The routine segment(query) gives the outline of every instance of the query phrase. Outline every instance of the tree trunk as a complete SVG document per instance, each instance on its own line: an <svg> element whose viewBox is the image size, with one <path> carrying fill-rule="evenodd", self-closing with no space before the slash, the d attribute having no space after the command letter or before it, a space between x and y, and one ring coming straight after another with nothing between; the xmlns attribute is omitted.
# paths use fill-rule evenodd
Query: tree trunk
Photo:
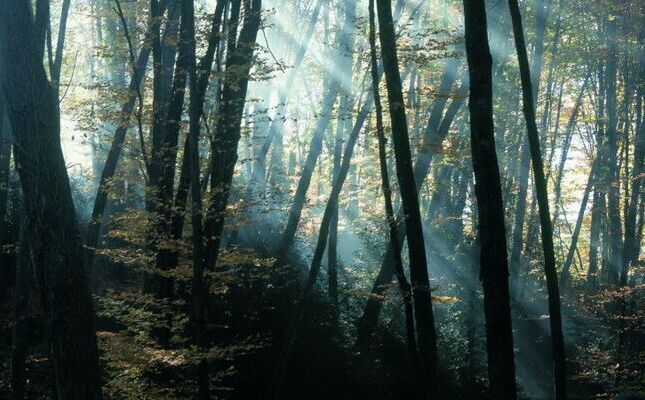
<svg viewBox="0 0 645 400"><path fill-rule="evenodd" d="M386 215L389 231L389 235L394 261L394 270L403 296L408 350L413 361L415 368L419 367L419 361L415 334L414 317L412 298L412 288L405 276L401 254L401 244L398 239L397 227L394 215L390 182L388 170L386 148L386 140L382 114L382 107L379 89L380 76L378 69L376 43L376 34L374 8L374 0L369 1L369 35L372 87L372 91L375 107L379 160L383 196Z"/></svg>
<svg viewBox="0 0 645 400"><path fill-rule="evenodd" d="M87 281L82 247L65 162L60 145L60 119L58 111L59 100L47 79L42 59L37 58L35 29L30 10L30 3L26 1L0 0L0 8L4 10L0 15L0 54L2 78L7 95L9 114L16 144L16 162L24 197L29 243L45 297L46 312L51 322L48 326L58 399L101 399L100 379L92 300Z"/></svg>
<svg viewBox="0 0 645 400"><path fill-rule="evenodd" d="M339 92L340 86L336 79L329 77L330 83L325 93L322 107L321 114L318 118L305 163L303 167L294 198L288 216L287 224L284 230L279 244L274 254L284 255L291 245L299 223L307 192L310 185L314 170L319 156L322 151L322 145L324 134L331 119L331 115L332 109Z"/></svg>
<svg viewBox="0 0 645 400"><path fill-rule="evenodd" d="M162 274L174 267L174 258L169 246L172 239L172 218L173 196L180 125L184 102L188 65L191 61L189 40L184 37L177 38L177 27L180 10L176 1L172 5L165 35L163 41L164 45L159 48L161 52L161 64L155 64L153 82L153 114L151 159L148 167L149 191L146 195L147 210L154 212L152 216L152 227L153 248L156 254L156 270L145 277L144 286L145 290L168 302L172 300L174 289L174 278ZM169 346L173 313L165 312L165 325L154 330L154 335L161 346ZM175 63L176 48L167 41L178 40L179 46L178 56ZM153 41L153 60L156 47ZM182 14L181 25L186 20Z"/></svg>
<svg viewBox="0 0 645 400"><path fill-rule="evenodd" d="M34 273L34 266L31 261L31 256L23 222L20 236L20 240L18 252L18 261L16 270L16 287L14 297L14 323L12 331L10 368L12 400L24 400L25 380L25 362L27 354L27 346L26 341L27 329L28 309L30 294L33 286L32 277Z"/></svg>
<svg viewBox="0 0 645 400"><path fill-rule="evenodd" d="M575 103L564 134L564 142L561 149L561 156L556 175L554 191L554 206L553 225L557 225L558 214L561 197L561 185L564 172L564 168L571 143L574 129L577 122L577 117L583 98L592 70L589 69Z"/></svg>
<svg viewBox="0 0 645 400"><path fill-rule="evenodd" d="M535 115L534 95L532 85L519 6L517 0L509 0L509 5L513 27L514 38L519 62L523 97L523 110L527 126L528 138L537 196L541 233L545 262L544 266L547 285L553 358L554 395L556 400L566 400L566 363L560 304L560 299L553 242L553 234L548 201L547 187L540 148L540 142Z"/></svg>
<svg viewBox="0 0 645 400"><path fill-rule="evenodd" d="M401 79L399 70L393 18L390 0L377 0L377 6L381 49L389 103L389 108L396 165L396 171L405 218L405 225L408 241L410 274L412 286L419 353L419 365L427 385L427 391L431 396L438 391L437 382L438 371L436 337L430 290L424 239L416 184L411 156Z"/></svg>
<svg viewBox="0 0 645 400"><path fill-rule="evenodd" d="M227 75L223 81L222 97L217 128L214 139L211 144L211 153L218 156L213 156L210 164L212 198L209 204L205 224L205 259L204 268L209 271L216 265L225 219L225 213L237 158L237 148L240 137L240 133L242 118L257 35L261 20L261 0L251 0L250 4L245 1L245 18L238 38L235 40L236 32L234 28L229 27L229 40L227 46L226 70L236 72L235 76Z"/></svg>
<svg viewBox="0 0 645 400"><path fill-rule="evenodd" d="M569 271L573 261L579 236L581 230L582 224L590 193L594 183L594 177L598 163L594 161L589 175L581 203L575 226L566 259L563 265L560 278L560 286L564 291L567 287L570 273Z"/></svg>
<svg viewBox="0 0 645 400"><path fill-rule="evenodd" d="M277 366L274 385L278 395L282 388L282 381L286 373L288 361L292 352L305 314L307 301L316 281L321 265L323 254L326 247L333 214L337 211L338 199L348 172L354 148L364 121L369 111L368 101L360 113L346 144L341 165L338 174L335 178L332 188L323 216L317 241L307 279L298 300L290 322L282 355Z"/></svg>
<svg viewBox="0 0 645 400"><path fill-rule="evenodd" d="M394 276L394 256L391 242L382 260L380 268L371 290L362 314L357 323L357 337L354 347L358 349L367 348L378 321L378 317L382 306L382 299ZM439 151L457 113L464 103L469 83L464 82L446 111L443 119L440 124L435 136L424 138L424 142L431 144L425 148L424 152L420 153L415 168L415 180L420 187L426 177L433 158ZM400 209L396 220L397 228L397 235L399 243L403 243L406 234L402 222L402 211Z"/></svg>
<svg viewBox="0 0 645 400"><path fill-rule="evenodd" d="M477 200L478 234L480 245L480 278L483 284L488 360L488 370L491 398L500 399L516 399L516 391L512 328L509 293L507 252L502 193L494 136L492 90L492 61L489 48L485 4L484 0L464 0L466 53L468 61L470 80L470 95L469 102L472 158L475 177L475 192Z"/></svg>
<svg viewBox="0 0 645 400"><path fill-rule="evenodd" d="M606 73L607 94L606 92L607 124L605 150L606 154L605 163L606 173L604 183L607 189L607 208L609 233L608 238L609 245L608 280L609 284L618 284L620 267L622 260L622 237L620 217L620 185L616 183L619 177L617 166L617 119L616 115L617 79L617 45L616 36L617 24L617 15L610 15L607 24L608 58Z"/></svg>
<svg viewBox="0 0 645 400"><path fill-rule="evenodd" d="M642 104L642 92L639 90L637 102L637 123L633 166L632 171L632 184L627 213L625 219L625 237L620 281L620 285L626 285L629 271L631 264L638 260L640 243L637 232L637 215L639 199L642 204L643 198L641 191L641 186L645 169L645 133L643 127Z"/></svg>

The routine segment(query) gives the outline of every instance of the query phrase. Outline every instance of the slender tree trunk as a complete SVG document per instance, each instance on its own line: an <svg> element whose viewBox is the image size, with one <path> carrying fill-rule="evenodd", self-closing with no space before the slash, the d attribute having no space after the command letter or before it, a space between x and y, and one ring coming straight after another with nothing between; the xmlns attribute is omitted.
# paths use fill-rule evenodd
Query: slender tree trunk
<svg viewBox="0 0 645 400"><path fill-rule="evenodd" d="M392 194L388 170L386 148L386 140L382 114L382 107L379 89L380 76L379 76L377 60L374 0L370 0L369 7L369 34L372 88L375 107L379 160L383 196L386 215L389 231L389 235L394 261L394 269L404 301L405 317L408 349L416 369L419 363L415 332L412 296L412 288L405 276L401 254L401 244L398 239L397 227L392 204Z"/></svg>
<svg viewBox="0 0 645 400"><path fill-rule="evenodd" d="M605 178L604 161L605 153L603 144L605 139L604 126L605 94L606 90L605 81L604 65L600 65L598 72L598 90L596 114L596 126L597 158L600 165L594 191L590 232L589 266L587 277L587 290L592 291L596 289L598 282L598 260L600 241L600 236L604 222L605 209L606 205L605 196Z"/></svg>
<svg viewBox="0 0 645 400"><path fill-rule="evenodd" d="M563 400L567 399L566 382L566 363L560 304L560 297L557 276L553 240L553 233L548 201L547 187L540 148L540 139L536 124L534 98L530 73L518 0L509 0L509 4L517 53L519 62L523 96L523 110L527 126L529 144L536 188L542 240L545 262L544 266L547 285L554 369L553 374L555 400Z"/></svg>
<svg viewBox="0 0 645 400"><path fill-rule="evenodd" d="M367 347L378 322L378 318L382 305L382 299L394 276L394 256L392 247L390 243L382 260L378 275L375 280L362 314L357 323L357 337L354 347L358 349ZM421 186L426 176L433 158L441 148L444 139L455 117L465 100L468 89L468 83L464 82L446 111L445 115L436 132L436 136L428 137L426 142L430 144L423 153L419 153L419 157L415 166L415 181ZM400 210L397 219L397 234L399 243L403 243L406 234L402 222L402 210Z"/></svg>
<svg viewBox="0 0 645 400"><path fill-rule="evenodd" d="M288 216L287 224L284 230L279 244L274 254L284 255L293 242L297 228L305 202L306 194L310 185L311 181L318 158L322 151L322 147L324 134L331 119L331 112L334 104L339 92L339 83L330 77L330 82L324 97L321 113L316 124L305 163L303 167L294 198Z"/></svg>
<svg viewBox="0 0 645 400"><path fill-rule="evenodd" d="M528 142L526 138L522 138L521 159L518 181L519 185L517 200L514 206L514 212L512 236L511 243L512 245L510 259L510 265L511 269L510 274L511 289L513 293L513 298L517 298L518 293L522 254L524 229L528 189L528 181L530 170L530 153L528 147Z"/></svg>
<svg viewBox="0 0 645 400"><path fill-rule="evenodd" d="M411 156L406 115L397 55L394 25L390 0L378 0L376 4L378 13L379 35L389 103L389 108L396 165L396 170L405 217L405 225L408 242L410 269L419 355L419 364L423 375L427 382L427 392L432 396L438 391L437 382L438 370L436 337L430 290L424 239L417 190Z"/></svg>
<svg viewBox="0 0 645 400"><path fill-rule="evenodd" d="M193 247L193 284L191 302L191 316L195 343L202 351L206 351L208 343L206 335L206 313L208 294L207 286L204 276L204 234L202 222L202 204L200 180L199 153L200 119L203 107L204 96L210 70L201 72L206 80L206 84L197 77L194 5L192 0L181 0L182 15L181 32L182 46L187 47L180 51L181 55L185 52L185 62L181 62L190 78L190 94L188 143L191 196L191 222L193 233L192 241ZM204 358L198 361L198 395L200 400L208 400L210 397L208 361ZM212 52L207 52L206 58L212 58Z"/></svg>
<svg viewBox="0 0 645 400"><path fill-rule="evenodd" d="M610 15L607 22L608 57L606 75L607 92L606 97L607 116L606 157L606 179L605 184L607 188L607 208L609 233L608 237L609 247L608 280L610 284L618 284L620 267L622 260L622 236L620 218L620 185L616 183L619 177L617 166L617 155L618 151L617 140L617 119L616 115L617 79L617 47L616 36L617 24L617 15Z"/></svg>
<svg viewBox="0 0 645 400"><path fill-rule="evenodd" d="M588 82L591 75L592 70L589 69L575 103L564 134L564 142L561 149L561 156L556 175L554 189L554 206L553 225L557 225L558 214L561 197L561 186L564 173L564 167L566 162L569 149L572 141L573 133L577 122L577 118L586 88Z"/></svg>
<svg viewBox="0 0 645 400"><path fill-rule="evenodd" d="M8 116L5 116L4 93L0 91L0 233L4 230L5 218L7 211L9 187L9 178L11 154L12 145L11 144L11 136L9 120ZM3 243L0 240L0 247Z"/></svg>
<svg viewBox="0 0 645 400"><path fill-rule="evenodd" d="M0 305L6 300L8 289L10 285L10 277L12 274L13 266L8 263L2 262L6 239L5 234L8 222L6 218L8 207L9 181L10 173L11 147L11 141L8 117L5 117L4 93L0 90Z"/></svg>
<svg viewBox="0 0 645 400"><path fill-rule="evenodd" d="M261 0L250 0L250 2L245 1L245 18L238 38L235 40L236 30L229 27L229 40L227 45L226 70L236 70L235 76L226 76L223 83L222 96L217 131L211 145L211 151L213 155L210 167L211 173L211 190L213 194L209 204L205 224L205 258L204 269L211 270L216 265L225 219L225 213L237 158L237 148L240 137L240 133L242 118L257 35L261 20Z"/></svg>
<svg viewBox="0 0 645 400"><path fill-rule="evenodd" d="M638 203L643 201L643 196L641 192L641 188L643 177L645 170L645 133L643 127L642 104L642 94L639 90L637 102L637 121L635 145L633 166L632 171L632 185L628 208L625 220L625 237L620 281L620 285L625 286L627 282L628 273L632 263L638 260L640 243L637 232L637 219Z"/></svg>
<svg viewBox="0 0 645 400"><path fill-rule="evenodd" d="M522 139L520 168L519 177L519 190L516 205L515 204L514 222L512 234L510 263L511 271L511 287L513 291L517 290L518 283L521 264L521 256L523 245L523 237L524 225L526 214L526 197L528 193L528 187L529 171L531 163L528 139L526 137ZM536 32L534 46L534 53L530 70L532 86L534 88L533 97L533 103L536 107L538 97L540 82L540 78L543 62L544 42L548 19L552 5L552 0L546 0L544 1L536 1L537 10L536 13ZM555 45L552 54L555 57ZM550 81L546 83L550 86Z"/></svg>
<svg viewBox="0 0 645 400"><path fill-rule="evenodd" d="M203 115L203 110L206 93L211 75L211 71L215 54L219 44L219 40L220 28L225 2L218 2L211 23L211 28L208 39L208 46L205 54L201 59L196 69L197 78L197 94L195 98L191 98L191 107L194 99L195 106L199 111L198 119ZM179 180L174 198L173 209L170 231L170 240L177 241L182 238L185 218L185 211L191 179L191 169L190 164L191 160L190 137L190 133L183 144L184 150L180 169ZM169 259L166 265L168 269L176 268L179 254L174 250L170 252Z"/></svg>
<svg viewBox="0 0 645 400"><path fill-rule="evenodd" d="M601 231L604 224L605 206L605 195L599 189L597 184L594 188L594 193L592 205L592 215L590 231L589 267L587 275L587 291L594 291L598 285L599 256L600 238Z"/></svg>
<svg viewBox="0 0 645 400"><path fill-rule="evenodd" d="M575 226L566 259L563 265L560 280L560 287L564 290L566 289L570 275L569 271L573 261L576 250L576 248L580 233L584 216L591 190L592 190L594 182L594 177L598 163L594 160L587 182L581 203Z"/></svg>
<svg viewBox="0 0 645 400"><path fill-rule="evenodd" d="M171 8L163 43L159 48L161 52L161 65L155 64L153 82L155 93L153 93L153 116L151 157L148 170L150 190L146 195L147 208L153 212L152 221L153 248L156 254L156 272L147 275L144 284L144 289L167 302L171 301L174 295L174 278L162 274L174 267L172 251L168 247L172 239L172 216L173 196L180 125L184 102L188 65L191 61L189 41L184 37L178 38L178 20L181 13L180 4L174 2ZM155 337L161 346L168 346L171 337L172 313L168 311L165 315L165 324L154 331ZM177 60L175 61L176 48L166 42L178 39L179 47ZM153 41L153 60L156 56L154 52L157 47ZM185 21L182 13L181 25Z"/></svg>
<svg viewBox="0 0 645 400"><path fill-rule="evenodd" d="M332 188L323 216L317 241L307 279L300 295L290 322L282 355L277 366L274 385L278 395L282 388L283 380L287 369L287 365L300 330L305 313L308 299L316 281L321 265L323 256L327 243L332 216L337 210L339 196L348 173L354 148L364 120L369 112L369 106L364 106L350 135L346 144L341 165L338 174L335 178Z"/></svg>
<svg viewBox="0 0 645 400"><path fill-rule="evenodd" d="M492 85L492 61L489 48L485 2L481 0L464 0L466 53L468 61L470 80L470 97L469 102L472 158L475 177L475 191L477 202L481 268L480 277L483 285L488 359L488 370L491 398L500 399L516 399L514 355L508 277L508 266L503 204L499 171L495 146L493 118Z"/></svg>

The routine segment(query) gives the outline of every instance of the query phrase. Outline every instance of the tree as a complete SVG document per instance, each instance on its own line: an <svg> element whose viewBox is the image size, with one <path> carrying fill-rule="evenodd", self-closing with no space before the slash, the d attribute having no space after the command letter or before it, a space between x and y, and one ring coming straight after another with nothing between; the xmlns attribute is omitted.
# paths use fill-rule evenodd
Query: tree
<svg viewBox="0 0 645 400"><path fill-rule="evenodd" d="M236 30L229 27L227 50L226 69L228 73L223 83L221 106L218 115L220 116L214 139L211 144L211 153L220 155L212 158L210 167L211 183L211 190L215 192L208 206L205 224L205 269L212 269L217 263L218 254L225 218L224 214L228 200L235 165L238 157L237 150L243 113L256 39L261 21L261 0L246 0L244 4L245 15L243 24L238 37ZM239 0L234 0L231 9L239 8ZM234 28L237 24L234 20L230 22Z"/></svg>
<svg viewBox="0 0 645 400"><path fill-rule="evenodd" d="M412 288L405 275L401 253L401 243L399 242L396 222L393 209L391 188L387 163L385 129L384 131L382 107L379 90L379 84L380 78L378 70L376 42L376 36L374 4L374 0L370 0L369 7L369 32L370 54L370 67L372 82L372 90L375 108L378 143L378 149L382 189L384 200L384 204L389 231L389 238L394 260L394 269L404 301L407 341L409 351L415 365L418 369L418 354L415 333L412 297Z"/></svg>
<svg viewBox="0 0 645 400"><path fill-rule="evenodd" d="M45 46L38 33L48 21L40 20L38 6L35 21L31 14L29 1L1 1L0 6L4 11L0 15L0 53L2 77L8 104L8 112L16 145L16 162L23 192L29 245L41 288L45 294L44 303L49 322L46 333L54 363L57 398L62 399L101 399L100 378L92 301L85 271L84 254L81 242L65 164L60 145L60 121L57 92L48 80L43 64L41 46Z"/></svg>
<svg viewBox="0 0 645 400"><path fill-rule="evenodd" d="M468 61L470 81L470 93L469 102L472 158L475 177L475 194L477 199L478 237L480 245L480 278L483 284L488 362L488 370L491 397L498 399L516 399L515 368L508 277L508 267L502 194L494 136L492 92L492 61L489 48L485 2L481 0L464 0L466 53Z"/></svg>
<svg viewBox="0 0 645 400"><path fill-rule="evenodd" d="M537 196L541 233L542 244L544 255L544 267L548 293L549 310L552 346L554 362L553 368L554 392L556 400L563 400L567 399L566 388L566 364L559 291L553 242L553 232L548 200L547 186L540 147L540 142L535 115L534 97L521 17L517 0L509 0L509 4L517 53L519 62L523 99L523 110L527 126L528 138Z"/></svg>
<svg viewBox="0 0 645 400"><path fill-rule="evenodd" d="M379 33L384 71L386 80L393 141L396 163L396 171L405 218L410 264L410 272L414 305L421 372L427 377L428 393L436 393L437 376L438 372L436 338L427 267L424 239L418 198L411 156L406 115L397 56L396 43L390 0L378 0L376 4L378 13Z"/></svg>

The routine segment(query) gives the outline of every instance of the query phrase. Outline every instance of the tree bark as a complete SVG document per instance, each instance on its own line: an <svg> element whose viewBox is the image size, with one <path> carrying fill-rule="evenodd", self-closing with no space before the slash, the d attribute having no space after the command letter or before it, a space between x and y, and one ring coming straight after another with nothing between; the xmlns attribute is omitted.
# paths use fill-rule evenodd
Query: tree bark
<svg viewBox="0 0 645 400"><path fill-rule="evenodd" d="M625 235L623 255L620 281L620 285L623 286L627 284L629 270L632 263L638 260L640 243L637 232L637 219L638 203L643 201L641 190L642 181L645 170L645 133L643 127L642 104L642 96L641 89L638 94L637 105L637 123L635 145L633 165L631 178L632 184L627 213L625 219Z"/></svg>
<svg viewBox="0 0 645 400"><path fill-rule="evenodd" d="M535 115L534 95L532 85L519 6L517 0L509 0L509 6L511 14L515 44L519 62L523 99L523 111L527 126L529 146L537 197L540 223L542 244L545 261L544 266L547 285L552 345L554 363L553 367L554 393L556 400L566 400L567 396L566 385L566 364L559 291L553 242L553 233L548 200L547 186L540 147L540 142Z"/></svg>
<svg viewBox="0 0 645 400"><path fill-rule="evenodd" d="M605 150L606 154L605 163L606 173L604 183L607 189L607 208L609 233L608 238L609 245L608 280L609 284L618 284L620 267L622 260L622 232L620 218L620 186L617 182L619 177L617 166L617 118L616 114L617 80L617 43L616 39L617 21L617 15L609 15L607 26L608 56L607 62L606 77L607 90L606 97L607 123Z"/></svg>
<svg viewBox="0 0 645 400"><path fill-rule="evenodd" d="M438 391L437 382L438 373L436 336L429 283L424 239L416 184L411 156L406 115L397 55L394 25L390 0L377 0L377 4L380 42L389 103L389 108L396 165L396 171L405 218L405 225L408 242L410 274L412 285L420 369L427 382L427 392L432 396Z"/></svg>
<svg viewBox="0 0 645 400"><path fill-rule="evenodd" d="M384 205L388 224L389 238L391 245L394 261L394 270L403 296L408 350L413 361L415 368L419 367L418 353L415 332L412 296L412 288L405 275L401 253L401 244L398 239L397 227L392 204L392 194L388 170L386 148L386 141L381 100L379 90L380 75L378 69L376 43L376 35L374 5L374 0L369 1L369 29L370 61L372 84L372 93L375 107L379 160Z"/></svg>
<svg viewBox="0 0 645 400"><path fill-rule="evenodd" d="M378 317L382 306L382 299L394 276L394 255L391 243L390 243L382 260L380 268L371 290L362 314L357 323L357 337L354 347L359 350L368 346L378 321ZM454 119L465 100L468 89L468 83L466 79L449 105L437 131L430 130L437 134L423 139L427 144L423 153L419 153L418 159L415 165L415 181L421 186L426 177L434 156L438 153ZM402 222L402 210L400 210L396 219L398 242L403 243L406 234Z"/></svg>
<svg viewBox="0 0 645 400"><path fill-rule="evenodd" d="M251 0L250 3L245 1L245 18L238 38L235 40L236 30L230 26L229 39L227 47L226 71L235 71L235 75L231 74L225 76L223 84L221 104L218 115L220 116L215 137L211 144L211 153L218 156L212 156L210 168L211 174L211 190L213 194L207 210L205 225L205 257L204 268L209 271L216 265L225 219L225 213L237 157L237 148L240 137L240 133L242 118L257 35L261 20L261 0Z"/></svg>
<svg viewBox="0 0 645 400"><path fill-rule="evenodd" d="M27 354L27 348L26 341L29 297L33 286L32 277L34 273L34 266L31 261L33 257L31 256L23 222L20 236L20 240L18 252L18 261L16 271L16 287L14 295L14 323L12 331L10 367L11 381L12 400L24 400L25 382L25 362Z"/></svg>
<svg viewBox="0 0 645 400"><path fill-rule="evenodd" d="M39 280L45 294L46 313L50 322L47 333L52 354L57 395L59 399L101 399L100 378L92 301L87 281L82 247L64 159L60 145L60 120L56 93L47 79L42 60L38 58L37 43L29 1L0 0L0 54L2 79L7 96L9 113L16 146L15 157L24 197L29 245L32 250Z"/></svg>
<svg viewBox="0 0 645 400"><path fill-rule="evenodd" d="M480 278L483 283L489 377L491 398L500 399L516 399L515 368L508 277L508 266L502 192L494 136L492 90L492 62L489 46L485 2L481 0L464 0L466 53L468 61L470 80L470 95L469 102L472 158L475 180L475 194L477 199L478 231L480 246Z"/></svg>

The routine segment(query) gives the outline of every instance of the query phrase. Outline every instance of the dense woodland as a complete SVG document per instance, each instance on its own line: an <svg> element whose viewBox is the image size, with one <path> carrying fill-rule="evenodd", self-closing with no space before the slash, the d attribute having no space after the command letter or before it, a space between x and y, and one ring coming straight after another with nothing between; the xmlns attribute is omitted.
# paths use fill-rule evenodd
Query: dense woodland
<svg viewBox="0 0 645 400"><path fill-rule="evenodd" d="M637 0L0 0L0 399L188 399L537 399L645 399L645 134L643 126L645 91L645 8Z"/></svg>

